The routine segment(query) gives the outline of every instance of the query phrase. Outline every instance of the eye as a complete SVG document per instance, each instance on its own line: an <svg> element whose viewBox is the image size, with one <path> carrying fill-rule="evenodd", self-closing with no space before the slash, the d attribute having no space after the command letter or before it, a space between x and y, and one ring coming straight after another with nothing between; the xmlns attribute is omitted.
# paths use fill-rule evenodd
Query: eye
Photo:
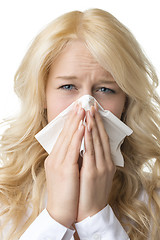
<svg viewBox="0 0 160 240"><path fill-rule="evenodd" d="M104 87L101 87L100 90L100 92L114 94L116 92L112 89Z"/></svg>
<svg viewBox="0 0 160 240"><path fill-rule="evenodd" d="M75 89L75 86L71 84L66 84L68 85L64 85L59 88L61 89L66 90L70 90L69 91L73 89L74 87Z"/></svg>

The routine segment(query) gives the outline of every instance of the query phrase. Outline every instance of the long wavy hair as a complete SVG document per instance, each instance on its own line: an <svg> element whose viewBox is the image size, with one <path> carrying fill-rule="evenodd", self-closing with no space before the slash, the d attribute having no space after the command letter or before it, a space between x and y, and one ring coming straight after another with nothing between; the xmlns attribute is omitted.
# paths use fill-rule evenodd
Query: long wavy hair
<svg viewBox="0 0 160 240"><path fill-rule="evenodd" d="M156 91L158 84L158 80L154 68L147 59L136 40L127 28L108 12L98 9L90 9L84 12L76 11L66 13L49 24L34 40L24 58L15 76L14 89L21 102L21 110L18 116L7 121L8 127L2 135L0 142L0 155L3 165L0 169L0 215L3 220L0 227L1 234L7 228L5 235L5 240L12 240L18 239L45 207L46 180L45 177L44 164L47 154L34 137L36 133L42 129L47 123L47 119L45 105L45 91L48 74L51 66L69 41L76 39L84 41L89 50L101 66L105 69L110 72L122 90L126 93L127 99L125 112L121 118L127 125L133 129L133 134L126 138L122 146L122 152L125 160L125 164L124 168L118 167L114 179L109 203L112 207L117 217L126 231L131 240L141 240L149 238L156 240L160 239L160 199L158 195L158 190L160 187L160 130L159 126L160 120L159 112L160 104L160 100ZM143 171L144 165L149 167L150 173ZM144 195L145 201L140 197Z"/></svg>

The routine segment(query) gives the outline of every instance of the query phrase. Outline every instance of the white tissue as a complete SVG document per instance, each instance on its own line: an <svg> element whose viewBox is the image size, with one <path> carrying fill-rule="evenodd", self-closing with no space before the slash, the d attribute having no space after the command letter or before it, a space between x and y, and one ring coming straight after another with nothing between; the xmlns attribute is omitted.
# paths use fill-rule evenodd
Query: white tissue
<svg viewBox="0 0 160 240"><path fill-rule="evenodd" d="M130 135L133 131L119 119L113 114L109 111L108 110L104 110L95 98L89 95L84 95L76 101L77 103L81 103L83 108L87 111L89 110L92 105L94 105L94 101L95 103L96 101L99 107L99 112L103 120L104 126L109 137L110 146L112 158L113 162L114 160L115 165L123 167L124 165L124 160L120 150L121 145L123 142L125 137ZM54 119L39 132L35 135L35 137L47 152L48 152L49 155L54 145L56 142L58 137L64 126L67 117L74 105L74 102L62 112ZM81 146L80 151L81 157L85 152L84 142L84 138L83 137ZM85 123L85 118L84 120L84 125Z"/></svg>

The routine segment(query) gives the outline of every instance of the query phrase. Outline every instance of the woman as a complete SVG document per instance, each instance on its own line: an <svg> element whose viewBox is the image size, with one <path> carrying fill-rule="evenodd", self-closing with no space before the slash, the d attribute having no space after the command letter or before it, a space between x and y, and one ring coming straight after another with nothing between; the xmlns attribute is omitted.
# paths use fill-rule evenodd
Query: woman
<svg viewBox="0 0 160 240"><path fill-rule="evenodd" d="M160 235L160 198L158 193L160 186L160 151L159 112L160 100L155 91L159 83L154 69L144 55L132 34L116 19L110 14L102 10L92 9L82 13L78 11L67 13L49 24L35 39L23 60L15 76L15 92L21 100L22 108L19 116L9 122L10 126L3 135L1 141L1 158L4 164L0 171L0 194L2 223L1 230L4 239L73 239L73 233L75 239L129 239L133 240L151 239L158 240ZM50 155L48 155L36 140L34 136L38 132L61 112L80 97L86 94L92 95L100 104L105 109L109 110L133 130L133 134L125 139L121 149L125 163L124 168L115 166L111 158L109 140L96 104L86 113L78 104L72 111ZM80 143L84 135L86 151L82 160L79 154ZM144 164L150 167L150 173L143 172ZM86 128L81 123L86 114L87 122ZM76 231L74 235L73 227Z"/></svg>

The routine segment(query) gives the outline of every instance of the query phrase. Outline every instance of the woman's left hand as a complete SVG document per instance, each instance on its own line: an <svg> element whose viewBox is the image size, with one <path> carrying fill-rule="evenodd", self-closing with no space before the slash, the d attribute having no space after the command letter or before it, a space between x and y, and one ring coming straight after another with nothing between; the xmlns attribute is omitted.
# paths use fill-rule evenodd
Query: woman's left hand
<svg viewBox="0 0 160 240"><path fill-rule="evenodd" d="M85 129L84 140L85 138L85 149L86 151L83 157L82 167L80 171L80 187L79 204L78 209L77 222L81 221L87 217L95 214L104 208L108 204L108 200L112 185L113 178L116 171L116 167L113 162L111 158L111 154L110 150L109 139L105 129L100 115L98 111L98 106L96 105L95 107L91 107L90 111L87 112L87 125Z"/></svg>

